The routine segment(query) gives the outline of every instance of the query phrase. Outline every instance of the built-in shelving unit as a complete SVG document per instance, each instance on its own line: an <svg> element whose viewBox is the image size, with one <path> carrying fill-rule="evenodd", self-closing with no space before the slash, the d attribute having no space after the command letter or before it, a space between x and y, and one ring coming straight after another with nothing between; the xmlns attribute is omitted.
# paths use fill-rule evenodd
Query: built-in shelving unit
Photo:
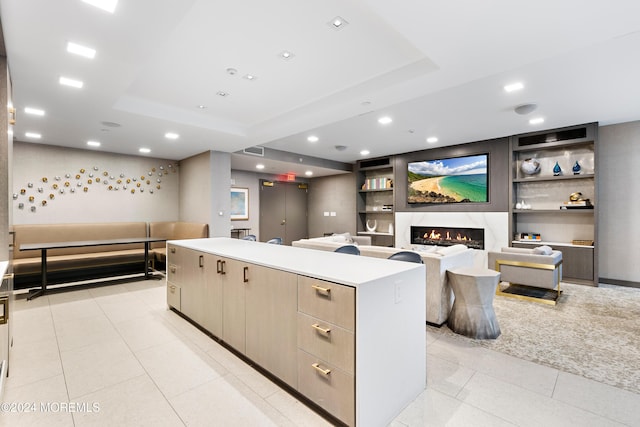
<svg viewBox="0 0 640 427"><path fill-rule="evenodd" d="M395 225L394 216L394 183L395 179L393 161L392 156L374 159L362 160L357 164L357 201L356 205L357 211L357 234L371 236L373 245L388 246L393 246Z"/></svg>
<svg viewBox="0 0 640 427"><path fill-rule="evenodd" d="M513 237L512 246L517 247L546 244L563 252L563 280L583 284L597 285L597 215L598 211L596 154L597 142L597 123L513 136L510 140L511 161L510 232ZM522 165L526 162L539 164L539 171L532 174L525 173ZM540 241L519 240L522 233L540 234ZM587 202L587 206L580 206L576 203L570 203L571 195ZM573 171L577 161L580 170ZM556 164L562 170L557 171Z"/></svg>

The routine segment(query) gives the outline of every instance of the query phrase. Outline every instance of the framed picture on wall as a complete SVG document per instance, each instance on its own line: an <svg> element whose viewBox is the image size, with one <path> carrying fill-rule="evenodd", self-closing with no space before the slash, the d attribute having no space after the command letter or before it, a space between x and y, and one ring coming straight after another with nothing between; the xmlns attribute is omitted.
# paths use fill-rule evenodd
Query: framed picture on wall
<svg viewBox="0 0 640 427"><path fill-rule="evenodd" d="M231 201L230 220L249 220L249 188L231 188Z"/></svg>

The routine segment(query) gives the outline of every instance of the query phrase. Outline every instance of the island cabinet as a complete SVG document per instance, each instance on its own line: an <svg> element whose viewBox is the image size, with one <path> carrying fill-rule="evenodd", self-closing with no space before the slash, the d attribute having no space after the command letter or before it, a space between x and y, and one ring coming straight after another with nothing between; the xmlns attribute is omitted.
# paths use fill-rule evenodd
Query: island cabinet
<svg viewBox="0 0 640 427"><path fill-rule="evenodd" d="M346 425L387 426L426 387L425 298L425 265L365 257L356 257L337 253L224 238L168 241L167 303L262 368L295 393L299 393L311 407Z"/></svg>

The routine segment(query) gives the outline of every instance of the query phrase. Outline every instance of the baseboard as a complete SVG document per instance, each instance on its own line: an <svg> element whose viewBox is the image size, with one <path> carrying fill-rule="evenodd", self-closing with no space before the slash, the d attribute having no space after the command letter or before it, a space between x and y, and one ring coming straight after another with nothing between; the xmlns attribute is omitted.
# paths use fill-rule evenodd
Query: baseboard
<svg viewBox="0 0 640 427"><path fill-rule="evenodd" d="M599 283L630 287L636 288L640 288L640 282L629 281L614 279L603 278L599 278Z"/></svg>

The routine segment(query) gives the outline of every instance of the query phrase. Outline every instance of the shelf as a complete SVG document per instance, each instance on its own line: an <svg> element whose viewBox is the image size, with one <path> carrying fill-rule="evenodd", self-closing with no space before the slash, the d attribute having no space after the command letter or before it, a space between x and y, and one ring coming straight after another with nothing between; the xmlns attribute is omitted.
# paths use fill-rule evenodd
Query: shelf
<svg viewBox="0 0 640 427"><path fill-rule="evenodd" d="M386 192L393 191L393 188L386 188L382 189L375 189L359 190L360 193L380 192Z"/></svg>
<svg viewBox="0 0 640 427"><path fill-rule="evenodd" d="M357 234L360 235L380 236L394 236L394 234L393 233L377 232L362 231L358 231Z"/></svg>
<svg viewBox="0 0 640 427"><path fill-rule="evenodd" d="M583 146L581 147L586 147L593 146L594 142L590 140L586 141L581 140L577 141L559 141L555 142L534 144L525 146L514 147L512 151L515 152L524 152L547 151L557 149L573 147L573 148Z"/></svg>
<svg viewBox="0 0 640 427"><path fill-rule="evenodd" d="M537 245L535 246L545 245L557 247L564 247L581 248L592 249L595 247L591 245L578 245L567 242L561 242L539 241L514 240L511 243Z"/></svg>
<svg viewBox="0 0 640 427"><path fill-rule="evenodd" d="M580 174L578 175L572 175L550 176L541 177L521 178L516 178L511 181L514 183L534 182L557 181L564 180L587 179L591 179L595 178L595 174Z"/></svg>
<svg viewBox="0 0 640 427"><path fill-rule="evenodd" d="M521 214L559 214L563 215L570 214L593 214L595 209L562 209L558 208L559 209L514 209L512 213Z"/></svg>
<svg viewBox="0 0 640 427"><path fill-rule="evenodd" d="M360 214L392 214L395 212L391 211L380 210L376 211L372 210L367 210L365 211L359 211Z"/></svg>

